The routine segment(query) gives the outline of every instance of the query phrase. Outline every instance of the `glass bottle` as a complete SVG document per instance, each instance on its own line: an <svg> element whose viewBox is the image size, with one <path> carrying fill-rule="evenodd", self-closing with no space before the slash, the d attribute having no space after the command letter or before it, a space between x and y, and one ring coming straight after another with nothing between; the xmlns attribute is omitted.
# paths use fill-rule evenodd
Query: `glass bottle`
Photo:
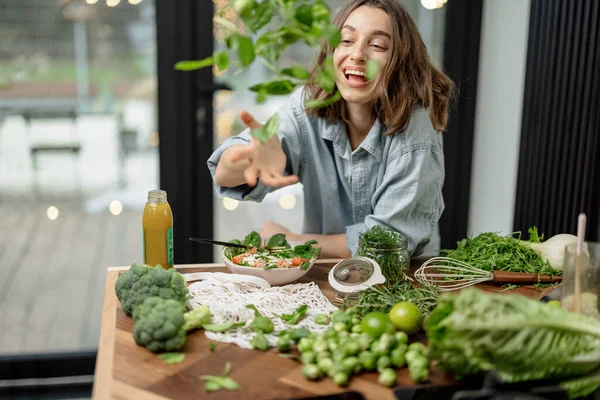
<svg viewBox="0 0 600 400"><path fill-rule="evenodd" d="M405 279L405 275L408 271L410 266L410 254L408 251L408 241L403 235L397 232L393 232L397 240L393 245L382 246L381 244L371 242L365 239L363 234L359 234L359 243L357 255L369 258L375 261L379 264L382 273L386 280L386 283L398 283Z"/></svg>
<svg viewBox="0 0 600 400"><path fill-rule="evenodd" d="M143 256L144 264L152 266L159 265L166 269L173 267L173 218L171 209L167 199L167 193L162 190L152 190L148 192L148 198L144 209L142 218L143 234Z"/></svg>

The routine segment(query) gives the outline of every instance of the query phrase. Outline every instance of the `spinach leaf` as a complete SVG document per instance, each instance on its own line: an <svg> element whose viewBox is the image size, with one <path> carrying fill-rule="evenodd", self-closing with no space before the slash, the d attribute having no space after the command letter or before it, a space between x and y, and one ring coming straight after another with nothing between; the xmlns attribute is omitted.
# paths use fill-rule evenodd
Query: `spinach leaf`
<svg viewBox="0 0 600 400"><path fill-rule="evenodd" d="M247 235L244 240L244 245L250 246L258 248L260 245L261 240L260 235L255 231L253 231Z"/></svg>
<svg viewBox="0 0 600 400"><path fill-rule="evenodd" d="M205 390L209 392L217 391L222 389L231 390L237 391L241 388L239 384L232 379L227 377L230 371L231 367L231 363L227 362L223 371L219 376L203 375L199 378L205 381Z"/></svg>
<svg viewBox="0 0 600 400"><path fill-rule="evenodd" d="M299 342L301 338L306 337L310 337L311 335L310 331L304 327L299 327L301 328L295 328L290 331L290 337L295 343Z"/></svg>
<svg viewBox="0 0 600 400"><path fill-rule="evenodd" d="M302 245L295 246L292 251L292 253L294 256L310 260L319 255L321 251L321 248L312 247L311 245L319 243L315 240L310 240Z"/></svg>
<svg viewBox="0 0 600 400"><path fill-rule="evenodd" d="M297 309L291 314L284 314L279 316L280 318L286 322L291 325L295 325L296 324L303 319L306 315L308 310L308 306L306 304L301 306Z"/></svg>
<svg viewBox="0 0 600 400"><path fill-rule="evenodd" d="M290 246L286 239L286 235L282 233L277 233L279 234L272 235L267 244L267 247L290 247Z"/></svg>
<svg viewBox="0 0 600 400"><path fill-rule="evenodd" d="M250 326L254 326L257 331L267 333L271 333L274 329L274 325L272 321L267 317L262 316L259 312L254 305L251 304L246 306L246 307L255 311L255 317Z"/></svg>
<svg viewBox="0 0 600 400"><path fill-rule="evenodd" d="M268 341L264 335L262 331L257 331L255 336L250 342L252 346L253 349L262 350L260 351L265 351L269 349L269 345Z"/></svg>
<svg viewBox="0 0 600 400"><path fill-rule="evenodd" d="M167 352L159 355L158 358L162 359L164 360L166 364L178 364L184 361L185 359L185 355L184 353L174 352Z"/></svg>

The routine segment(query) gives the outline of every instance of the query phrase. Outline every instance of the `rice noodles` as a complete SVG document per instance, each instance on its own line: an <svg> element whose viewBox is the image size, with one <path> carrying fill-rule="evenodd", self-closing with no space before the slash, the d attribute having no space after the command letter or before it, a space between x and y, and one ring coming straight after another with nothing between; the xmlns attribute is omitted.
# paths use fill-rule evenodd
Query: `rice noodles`
<svg viewBox="0 0 600 400"><path fill-rule="evenodd" d="M254 330L246 328L254 317L254 311L245 307L252 303L264 316L272 319L275 328L273 333L265 335L269 342L270 346L276 346L278 332L298 327L304 327L315 333L320 334L329 326L316 324L313 318L318 314L325 314L329 315L338 308L331 304L314 282L293 284L284 286L272 287L261 278L247 279L241 280L239 276L223 273L202 273L202 280L191 284L188 288L189 292L192 297L187 303L192 309L204 304L210 309L213 323L223 323L227 321L246 322L244 327L235 328L223 333L205 331L206 336L210 339L216 341L235 344L243 348L252 349L250 342L255 335ZM291 314L304 303L309 307L306 317L297 324L292 326L285 323L278 315Z"/></svg>

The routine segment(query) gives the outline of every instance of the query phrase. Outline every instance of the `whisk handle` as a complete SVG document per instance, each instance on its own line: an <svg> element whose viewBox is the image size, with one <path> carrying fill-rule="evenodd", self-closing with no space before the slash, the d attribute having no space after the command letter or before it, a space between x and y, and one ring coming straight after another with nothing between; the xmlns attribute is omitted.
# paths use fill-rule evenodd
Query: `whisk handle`
<svg viewBox="0 0 600 400"><path fill-rule="evenodd" d="M562 276L542 275L527 273L514 272L500 271L493 271L493 281L501 283L516 283L514 284L523 283L556 283L562 281Z"/></svg>

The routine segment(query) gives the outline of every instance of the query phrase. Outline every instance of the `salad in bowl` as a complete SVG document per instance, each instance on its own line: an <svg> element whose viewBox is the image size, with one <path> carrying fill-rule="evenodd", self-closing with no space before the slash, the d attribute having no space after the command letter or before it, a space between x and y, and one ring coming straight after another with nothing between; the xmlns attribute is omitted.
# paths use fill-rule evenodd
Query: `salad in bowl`
<svg viewBox="0 0 600 400"><path fill-rule="evenodd" d="M225 247L222 253L225 264L232 273L258 276L266 280L272 285L281 285L293 282L305 275L312 266L320 253L321 249L313 246L318 241L312 240L302 244L288 242L284 234L275 234L264 245L259 234L254 231L245 237L243 241L236 239L230 241L230 243L242 244L249 247L247 249L230 247Z"/></svg>

